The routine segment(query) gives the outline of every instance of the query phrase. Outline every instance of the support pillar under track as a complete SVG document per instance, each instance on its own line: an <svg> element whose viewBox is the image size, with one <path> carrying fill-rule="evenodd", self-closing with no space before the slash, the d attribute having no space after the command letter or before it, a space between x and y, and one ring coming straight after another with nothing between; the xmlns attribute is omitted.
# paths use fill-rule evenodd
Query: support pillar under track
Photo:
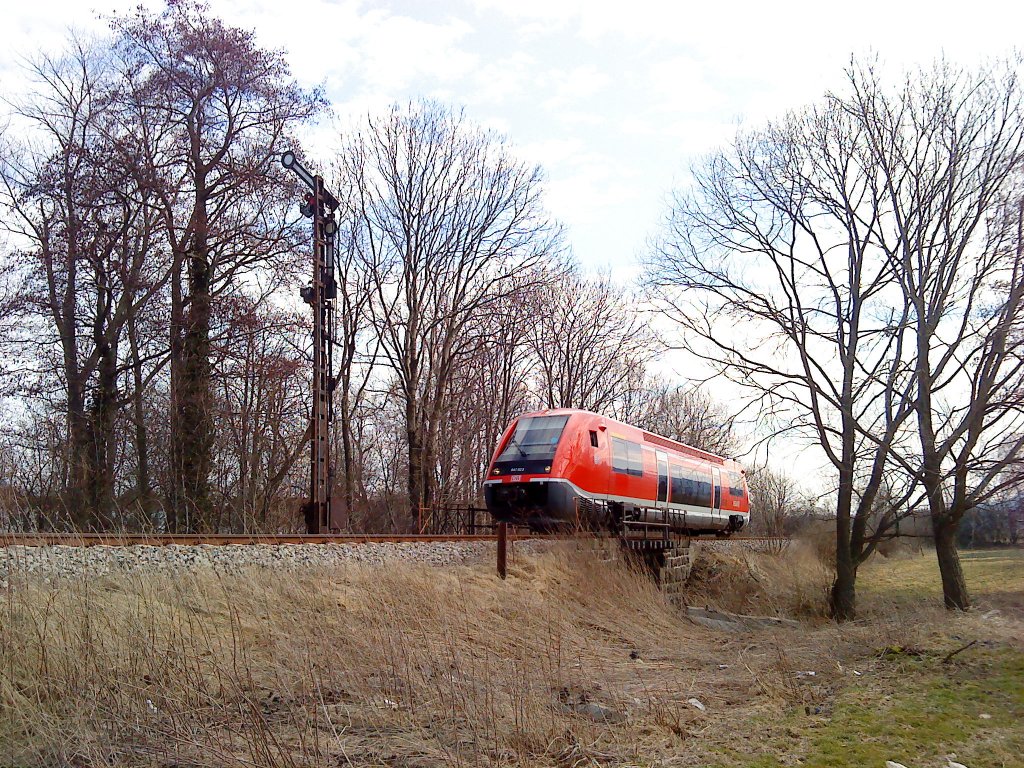
<svg viewBox="0 0 1024 768"><path fill-rule="evenodd" d="M621 545L636 558L641 559L654 577L658 586L669 598L673 603L684 604L683 594L701 544L689 538L675 538L658 542L656 547L649 541L632 541L624 538Z"/></svg>

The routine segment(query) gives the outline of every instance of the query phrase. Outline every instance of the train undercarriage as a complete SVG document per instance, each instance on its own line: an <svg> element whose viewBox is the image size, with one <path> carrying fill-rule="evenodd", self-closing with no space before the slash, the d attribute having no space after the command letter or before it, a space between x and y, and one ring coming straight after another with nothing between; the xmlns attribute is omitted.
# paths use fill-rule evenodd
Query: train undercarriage
<svg viewBox="0 0 1024 768"><path fill-rule="evenodd" d="M590 498L579 493L568 483L548 481L544 482L498 483L485 485L485 496L488 509L497 521L527 527L533 532L544 533L601 532L634 536L640 534L654 538L665 538L672 535L706 535L727 536L740 530L746 522L745 515L724 513L720 510L681 510L662 505Z"/></svg>

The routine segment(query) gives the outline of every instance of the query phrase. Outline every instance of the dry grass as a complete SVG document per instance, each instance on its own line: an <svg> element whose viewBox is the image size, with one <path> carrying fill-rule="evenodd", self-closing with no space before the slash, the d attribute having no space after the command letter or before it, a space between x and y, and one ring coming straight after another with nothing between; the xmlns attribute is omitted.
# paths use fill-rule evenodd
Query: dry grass
<svg viewBox="0 0 1024 768"><path fill-rule="evenodd" d="M924 549L918 553L904 552L888 558L874 558L860 575L860 589L870 606L884 605L893 608L922 603L935 607L942 605L941 583L934 549ZM993 609L1000 610L1013 615L1024 615L1024 549L989 549L961 552L961 562L975 608L982 612Z"/></svg>
<svg viewBox="0 0 1024 768"><path fill-rule="evenodd" d="M827 614L828 591L832 580L832 573L818 557L814 547L802 542L794 542L778 553L767 553L734 549L707 552L697 559L690 581L690 604L703 604L738 613L757 613L804 619L823 619Z"/></svg>
<svg viewBox="0 0 1024 768"><path fill-rule="evenodd" d="M297 765L543 765L547 766L751 764L752 756L735 748L738 733L757 736L746 745L776 743L783 717L832 700L854 681L852 669L869 673L881 647L946 646L932 624L881 610L867 623L839 628L817 617L800 629L769 629L753 633L718 633L689 623L645 578L621 565L600 564L587 554L568 549L514 562L506 582L497 581L486 566L439 569L422 566L280 573L265 570L232 577L201 570L179 576L111 577L43 582L15 577L0 597L0 765L286 766ZM703 585L693 600L744 611L815 617L823 611L822 577L828 574L807 554L788 553L740 558L715 555L695 572ZM597 722L581 708L588 702L607 707L616 722ZM693 696L707 706L703 713L686 703ZM938 611L927 622L949 621Z"/></svg>

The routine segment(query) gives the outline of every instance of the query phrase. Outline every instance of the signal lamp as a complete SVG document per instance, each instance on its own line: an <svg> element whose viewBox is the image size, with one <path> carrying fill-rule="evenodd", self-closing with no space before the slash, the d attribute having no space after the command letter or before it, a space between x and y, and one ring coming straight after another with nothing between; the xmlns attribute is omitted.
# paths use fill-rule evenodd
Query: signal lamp
<svg viewBox="0 0 1024 768"><path fill-rule="evenodd" d="M297 160L294 151L287 151L282 154L281 159L282 165L286 168L292 171L305 183L310 187L313 187L315 183L314 177Z"/></svg>

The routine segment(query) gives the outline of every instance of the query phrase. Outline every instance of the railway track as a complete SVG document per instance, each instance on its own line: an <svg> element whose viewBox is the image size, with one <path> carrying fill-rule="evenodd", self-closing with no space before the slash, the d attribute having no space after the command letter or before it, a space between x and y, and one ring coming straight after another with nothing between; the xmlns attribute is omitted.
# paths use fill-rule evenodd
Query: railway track
<svg viewBox="0 0 1024 768"><path fill-rule="evenodd" d="M72 546L83 547L96 546L119 547L142 546L199 546L289 545L398 543L403 544L457 542L496 542L496 534L456 534L442 535L420 534L196 534L96 533L0 532L0 547L17 546ZM510 539L516 540L533 539L547 540L572 539L573 534L514 534L510 533ZM779 537L734 536L728 539L709 537L710 541L727 542L741 542L745 541L774 542L780 541Z"/></svg>
<svg viewBox="0 0 1024 768"><path fill-rule="evenodd" d="M116 547L139 546L168 546L172 545L191 546L204 545L217 546L240 545L333 544L468 542L493 542L497 538L492 534L439 535L415 534L202 534L118 533L0 533L0 546L111 546Z"/></svg>

